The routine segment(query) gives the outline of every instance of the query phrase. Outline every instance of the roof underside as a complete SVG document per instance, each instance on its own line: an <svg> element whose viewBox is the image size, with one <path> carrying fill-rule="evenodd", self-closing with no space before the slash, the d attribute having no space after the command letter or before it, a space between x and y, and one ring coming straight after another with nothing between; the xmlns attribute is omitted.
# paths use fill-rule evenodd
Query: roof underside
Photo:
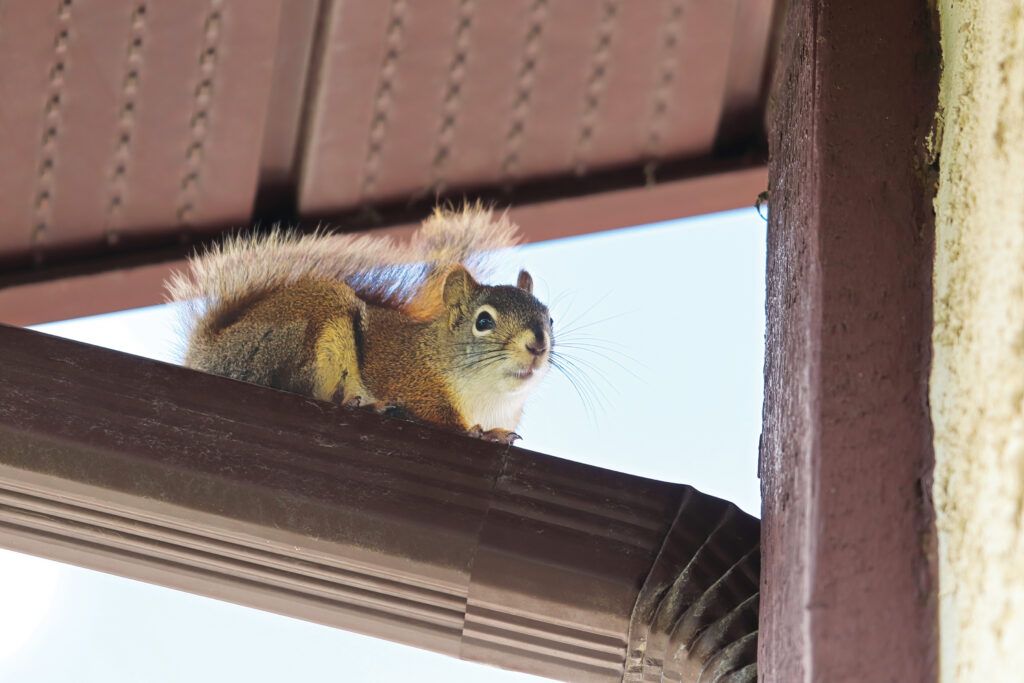
<svg viewBox="0 0 1024 683"><path fill-rule="evenodd" d="M640 220L623 223L695 212L673 193L649 196L663 208L645 212L648 197L627 192L710 174L746 173L761 163L764 87L772 28L773 0L572 0L433 0L421 3L404 0L181 0L158 2L20 1L0 6L0 321L29 322L156 301L159 289L147 283L144 296L129 300L110 287L95 290L88 305L55 307L58 289L26 285L179 260L190 246L250 222L330 220L349 230L418 219L437 199L483 196L505 206L555 206L566 197L626 194ZM764 172L728 186L735 196L712 208L751 203ZM38 315L18 315L11 306L39 310Z"/></svg>

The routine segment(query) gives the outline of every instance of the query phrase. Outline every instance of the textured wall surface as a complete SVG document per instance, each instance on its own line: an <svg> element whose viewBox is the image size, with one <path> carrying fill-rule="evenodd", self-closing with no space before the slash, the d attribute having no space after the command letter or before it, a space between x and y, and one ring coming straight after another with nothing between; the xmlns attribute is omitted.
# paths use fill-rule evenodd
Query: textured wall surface
<svg viewBox="0 0 1024 683"><path fill-rule="evenodd" d="M935 495L940 552L941 669L943 681L1018 681L1024 670L1024 346L1024 3L1020 0L942 0L940 7L945 71L941 85L944 128L938 147L941 152L940 185L936 201L936 233L934 359L931 389L936 461Z"/></svg>

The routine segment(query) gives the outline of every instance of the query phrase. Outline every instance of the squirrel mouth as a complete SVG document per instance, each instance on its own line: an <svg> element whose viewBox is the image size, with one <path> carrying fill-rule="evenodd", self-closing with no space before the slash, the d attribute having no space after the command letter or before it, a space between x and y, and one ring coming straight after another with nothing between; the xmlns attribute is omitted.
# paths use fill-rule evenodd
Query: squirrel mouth
<svg viewBox="0 0 1024 683"><path fill-rule="evenodd" d="M519 380L524 381L531 379L538 371L543 370L546 366L546 359L534 358L526 365L516 370L509 371L507 375Z"/></svg>

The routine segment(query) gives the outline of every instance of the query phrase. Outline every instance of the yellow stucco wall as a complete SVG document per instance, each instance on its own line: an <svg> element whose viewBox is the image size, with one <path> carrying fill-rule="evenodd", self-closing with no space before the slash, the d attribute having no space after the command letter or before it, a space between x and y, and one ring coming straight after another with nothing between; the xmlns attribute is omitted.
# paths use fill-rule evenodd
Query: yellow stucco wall
<svg viewBox="0 0 1024 683"><path fill-rule="evenodd" d="M936 470L935 493L940 561L940 625L942 681L974 682L1024 681L1024 0L940 0L944 70L941 87L940 183L936 200L935 327L931 401L935 431Z"/></svg>

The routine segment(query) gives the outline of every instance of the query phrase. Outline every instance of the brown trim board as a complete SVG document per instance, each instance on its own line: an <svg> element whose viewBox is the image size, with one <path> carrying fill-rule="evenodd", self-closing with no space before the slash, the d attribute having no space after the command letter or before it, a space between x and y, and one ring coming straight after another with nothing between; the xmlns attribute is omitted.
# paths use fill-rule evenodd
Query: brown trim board
<svg viewBox="0 0 1024 683"><path fill-rule="evenodd" d="M767 169L763 166L753 166L639 187L609 191L588 195L512 206L511 215L521 226L525 239L530 242L561 238L754 205L757 196L767 185ZM55 267L39 272L0 274L0 322L18 325L29 325L161 303L163 299L162 282L171 271L182 266L186 246L123 258L98 261L88 267ZM393 227L376 229L399 235L408 234L411 225L404 223Z"/></svg>

